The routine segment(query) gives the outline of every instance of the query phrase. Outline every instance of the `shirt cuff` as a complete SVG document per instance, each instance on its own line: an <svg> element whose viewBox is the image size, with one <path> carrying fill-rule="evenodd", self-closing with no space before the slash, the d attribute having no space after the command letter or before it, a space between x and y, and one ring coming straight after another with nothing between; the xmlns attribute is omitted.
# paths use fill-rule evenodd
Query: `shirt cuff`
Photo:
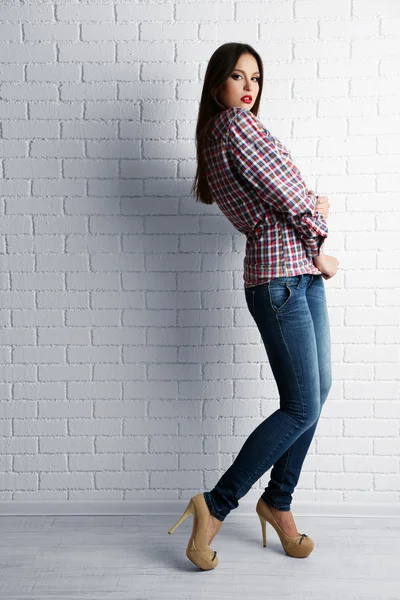
<svg viewBox="0 0 400 600"><path fill-rule="evenodd" d="M308 240L306 251L307 256L311 259L316 256L323 254L323 249L322 247L326 239L326 237L321 236L318 238L316 238L312 240Z"/></svg>

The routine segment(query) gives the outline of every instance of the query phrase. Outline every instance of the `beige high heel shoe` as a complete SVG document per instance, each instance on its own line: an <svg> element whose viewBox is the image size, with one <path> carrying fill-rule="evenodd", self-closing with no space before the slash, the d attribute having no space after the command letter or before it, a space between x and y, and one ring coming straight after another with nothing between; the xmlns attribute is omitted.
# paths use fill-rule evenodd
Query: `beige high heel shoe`
<svg viewBox="0 0 400 600"><path fill-rule="evenodd" d="M266 520L275 528L284 549L289 556L297 558L303 558L308 556L312 551L314 547L314 543L312 539L304 533L297 536L288 536L281 528L274 517L268 505L260 498L256 506L256 511L259 517L261 523L263 539L263 546L267 547L266 536Z"/></svg>
<svg viewBox="0 0 400 600"><path fill-rule="evenodd" d="M212 550L207 543L207 530L210 516L210 512L204 498L203 492L190 499L189 503L183 514L173 527L167 533L172 534L183 521L191 514L194 516L192 534L189 540L186 550L186 555L192 563L204 570L210 570L215 568L218 564L217 552Z"/></svg>

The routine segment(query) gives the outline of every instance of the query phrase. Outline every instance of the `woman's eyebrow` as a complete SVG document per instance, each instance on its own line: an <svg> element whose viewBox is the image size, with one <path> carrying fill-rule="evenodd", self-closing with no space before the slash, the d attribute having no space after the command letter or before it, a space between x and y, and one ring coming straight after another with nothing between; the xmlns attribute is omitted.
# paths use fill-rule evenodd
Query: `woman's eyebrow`
<svg viewBox="0 0 400 600"><path fill-rule="evenodd" d="M244 71L240 69L235 69L233 70L240 71L243 73L244 73ZM260 74L258 71L254 73L253 74L253 75L258 74Z"/></svg>

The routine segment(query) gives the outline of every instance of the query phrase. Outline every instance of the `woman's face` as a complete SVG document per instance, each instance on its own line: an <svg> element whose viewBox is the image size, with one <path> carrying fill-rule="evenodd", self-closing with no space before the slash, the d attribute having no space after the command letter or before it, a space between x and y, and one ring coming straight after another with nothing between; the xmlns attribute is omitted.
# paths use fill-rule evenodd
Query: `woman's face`
<svg viewBox="0 0 400 600"><path fill-rule="evenodd" d="M260 74L258 70L258 64L255 58L252 54L246 53L240 56L236 64L234 69L230 74L228 78L224 83L218 94L218 99L226 108L239 107L249 109L254 105L259 91L259 84ZM251 102L246 102L246 96L251 96Z"/></svg>

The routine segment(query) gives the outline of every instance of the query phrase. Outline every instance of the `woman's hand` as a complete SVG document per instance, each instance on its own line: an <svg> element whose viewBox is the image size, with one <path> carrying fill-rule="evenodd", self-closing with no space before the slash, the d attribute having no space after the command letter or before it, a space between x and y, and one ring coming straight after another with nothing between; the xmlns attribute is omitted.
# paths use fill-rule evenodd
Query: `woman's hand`
<svg viewBox="0 0 400 600"><path fill-rule="evenodd" d="M323 254L318 255L320 256L313 257L313 261L314 265L321 273L324 279L329 279L335 275L338 269L339 262L335 257ZM326 196L318 196L317 199L316 210L326 219L328 218L329 208L330 207L329 198ZM314 194L314 190L308 190L308 193Z"/></svg>
<svg viewBox="0 0 400 600"><path fill-rule="evenodd" d="M329 198L326 196L318 196L317 199L316 210L326 219L328 218L329 208L330 207ZM314 194L313 190L308 190L308 192Z"/></svg>
<svg viewBox="0 0 400 600"><path fill-rule="evenodd" d="M335 257L323 254L313 257L313 262L315 266L321 273L324 279L329 279L335 275L338 269L339 262Z"/></svg>

